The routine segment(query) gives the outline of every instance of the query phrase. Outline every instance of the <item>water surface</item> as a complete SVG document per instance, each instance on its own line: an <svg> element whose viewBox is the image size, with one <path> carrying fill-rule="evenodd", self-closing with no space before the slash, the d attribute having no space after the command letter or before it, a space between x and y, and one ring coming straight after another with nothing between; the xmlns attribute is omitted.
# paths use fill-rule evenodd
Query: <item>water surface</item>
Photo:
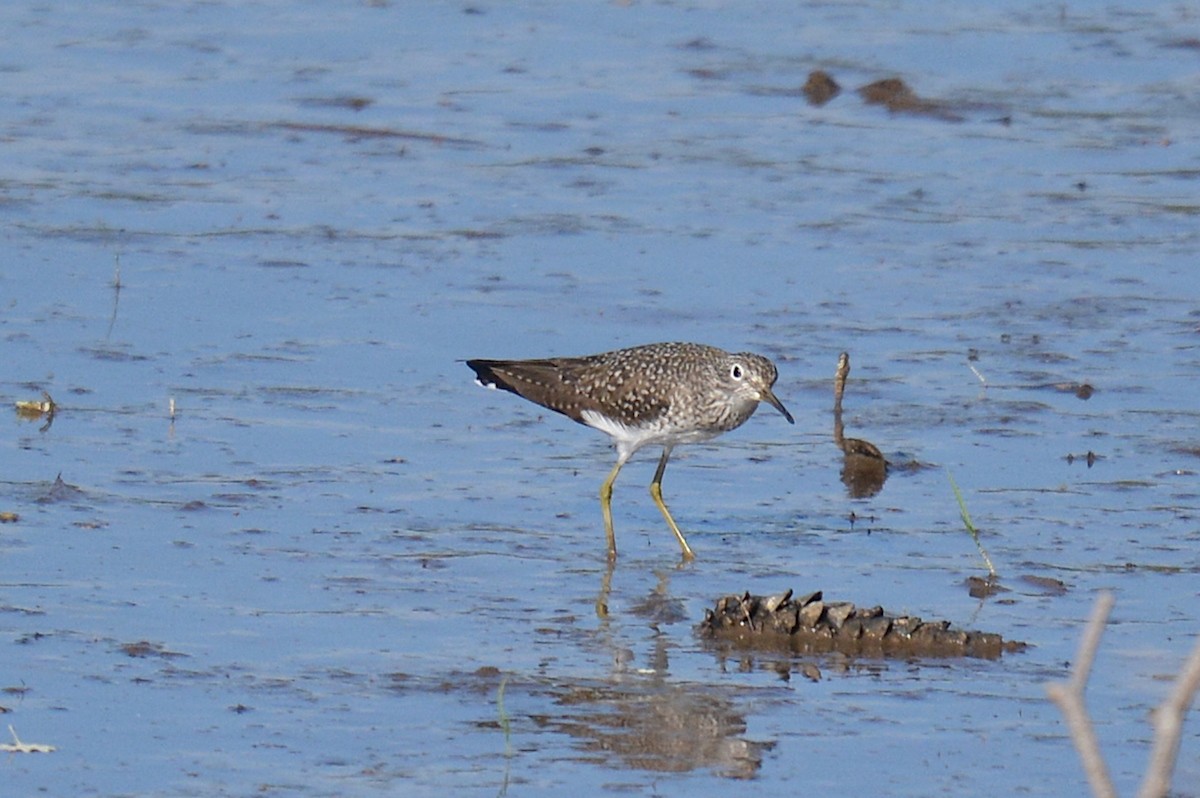
<svg viewBox="0 0 1200 798"><path fill-rule="evenodd" d="M54 754L7 756L6 775L19 794L160 795L539 794L806 792L825 795L1082 795L1085 781L1043 683L1063 678L1097 591L1113 590L1118 602L1087 696L1119 790L1132 793L1148 755L1146 718L1196 639L1200 529L1197 525L1197 200L1200 52L1196 18L1177 4L954 7L924 3L356 4L206 4L6 4L0 201L7 261L0 275L1 399L11 408L48 390L60 407L51 424L10 415L0 467L0 508L20 518L0 527L0 707L22 740L56 745ZM679 338L765 353L779 364L777 392L799 421L793 428L768 409L725 438L676 452L663 491L699 558L686 568L645 489L656 461L647 453L624 469L613 501L621 560L608 573L596 492L614 457L603 437L506 394L477 390L461 358L574 354ZM1033 648L998 661L865 661L727 653L699 642L692 629L719 595L791 588L1000 633ZM841 350L855 363L845 401L846 434L873 442L898 466L874 497L849 497L832 437L832 373ZM950 113L896 113L863 102L855 88L894 75ZM952 473L1009 592L977 601L963 581L985 573L945 474ZM1183 739L1175 794L1197 795L1200 744L1193 719ZM830 72L844 90L825 106L810 106L799 89L814 68ZM607 583L608 619L593 610Z"/></svg>

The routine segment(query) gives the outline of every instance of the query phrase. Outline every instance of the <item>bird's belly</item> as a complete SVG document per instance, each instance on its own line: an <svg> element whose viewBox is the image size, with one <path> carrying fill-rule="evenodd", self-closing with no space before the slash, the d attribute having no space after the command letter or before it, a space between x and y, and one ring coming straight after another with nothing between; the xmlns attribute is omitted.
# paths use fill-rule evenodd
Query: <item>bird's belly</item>
<svg viewBox="0 0 1200 798"><path fill-rule="evenodd" d="M619 449L631 452L648 445L672 446L705 441L717 436L724 431L699 428L681 429L668 423L652 423L641 425L631 425L590 410L585 410L581 414L584 423L609 435Z"/></svg>

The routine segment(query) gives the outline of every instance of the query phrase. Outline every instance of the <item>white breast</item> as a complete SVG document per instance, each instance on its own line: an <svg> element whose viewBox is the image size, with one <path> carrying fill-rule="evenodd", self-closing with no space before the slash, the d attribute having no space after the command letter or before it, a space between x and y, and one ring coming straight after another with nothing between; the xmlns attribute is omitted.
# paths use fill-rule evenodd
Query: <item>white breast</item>
<svg viewBox="0 0 1200 798"><path fill-rule="evenodd" d="M593 410L583 410L580 417L587 425L607 434L612 438L619 452L627 456L647 445L652 444L667 446L704 441L717 436L720 431L696 430L680 431L662 423L638 427L624 424Z"/></svg>

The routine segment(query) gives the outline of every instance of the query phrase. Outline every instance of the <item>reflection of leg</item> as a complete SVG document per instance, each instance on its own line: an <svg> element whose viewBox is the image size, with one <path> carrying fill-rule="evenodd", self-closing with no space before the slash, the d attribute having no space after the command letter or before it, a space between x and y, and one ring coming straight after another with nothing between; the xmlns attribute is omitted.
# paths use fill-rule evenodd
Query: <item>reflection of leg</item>
<svg viewBox="0 0 1200 798"><path fill-rule="evenodd" d="M600 497L607 541L609 560L615 560L617 554L611 508L611 500L614 482L622 467L628 459L628 455L619 455L618 460L601 486L600 491Z"/></svg>
<svg viewBox="0 0 1200 798"><path fill-rule="evenodd" d="M610 557L607 562L601 583L600 591L595 602L595 608L597 617L603 621L607 621L608 617L608 600L611 590L611 586L615 563L615 558Z"/></svg>
<svg viewBox="0 0 1200 798"><path fill-rule="evenodd" d="M661 489L661 482L672 448L665 446L653 479L650 485L650 492L655 502L677 539L681 547L683 558L689 560L694 558L694 554L670 513L662 498Z"/></svg>

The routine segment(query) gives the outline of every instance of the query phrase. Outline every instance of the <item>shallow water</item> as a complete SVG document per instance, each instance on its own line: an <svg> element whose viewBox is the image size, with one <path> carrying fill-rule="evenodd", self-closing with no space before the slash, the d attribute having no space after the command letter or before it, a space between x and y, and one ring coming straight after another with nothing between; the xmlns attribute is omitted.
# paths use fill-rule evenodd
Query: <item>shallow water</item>
<svg viewBox="0 0 1200 798"><path fill-rule="evenodd" d="M0 471L0 509L20 518L0 526L0 706L21 740L56 745L55 753L4 758L16 795L533 794L648 792L667 795L794 790L826 795L1084 794L1084 777L1043 683L1063 678L1097 590L1118 596L1087 696L1118 789L1132 793L1148 755L1146 711L1161 700L1200 628L1196 377L1199 372L1197 18L1181 5L936 7L929 4L640 4L356 5L104 4L84 15L50 4L3 6L4 175L0 187L7 264L0 274L1 399L10 407L48 391L60 406L50 425L11 414ZM769 408L726 438L676 452L663 490L699 559L679 568L676 545L645 491L656 458L646 453L623 470L613 501L621 559L608 574L596 491L613 458L603 437L506 394L477 390L461 358L574 354L677 338L763 352L779 364L778 394L799 421L792 428ZM692 629L720 594L792 588L1001 633L1033 647L998 661L870 661L731 654L702 644ZM846 434L877 444L896 466L876 496L848 497L832 435L832 374L840 350L854 361L845 402ZM854 88L893 74L956 115L891 112L862 102ZM945 474L952 473L1009 592L977 601L963 581L984 571ZM1200 795L1200 735L1192 718L1181 747L1175 794ZM809 106L798 88L819 67L844 86L827 106ZM1021 577L1061 579L1063 593Z"/></svg>

